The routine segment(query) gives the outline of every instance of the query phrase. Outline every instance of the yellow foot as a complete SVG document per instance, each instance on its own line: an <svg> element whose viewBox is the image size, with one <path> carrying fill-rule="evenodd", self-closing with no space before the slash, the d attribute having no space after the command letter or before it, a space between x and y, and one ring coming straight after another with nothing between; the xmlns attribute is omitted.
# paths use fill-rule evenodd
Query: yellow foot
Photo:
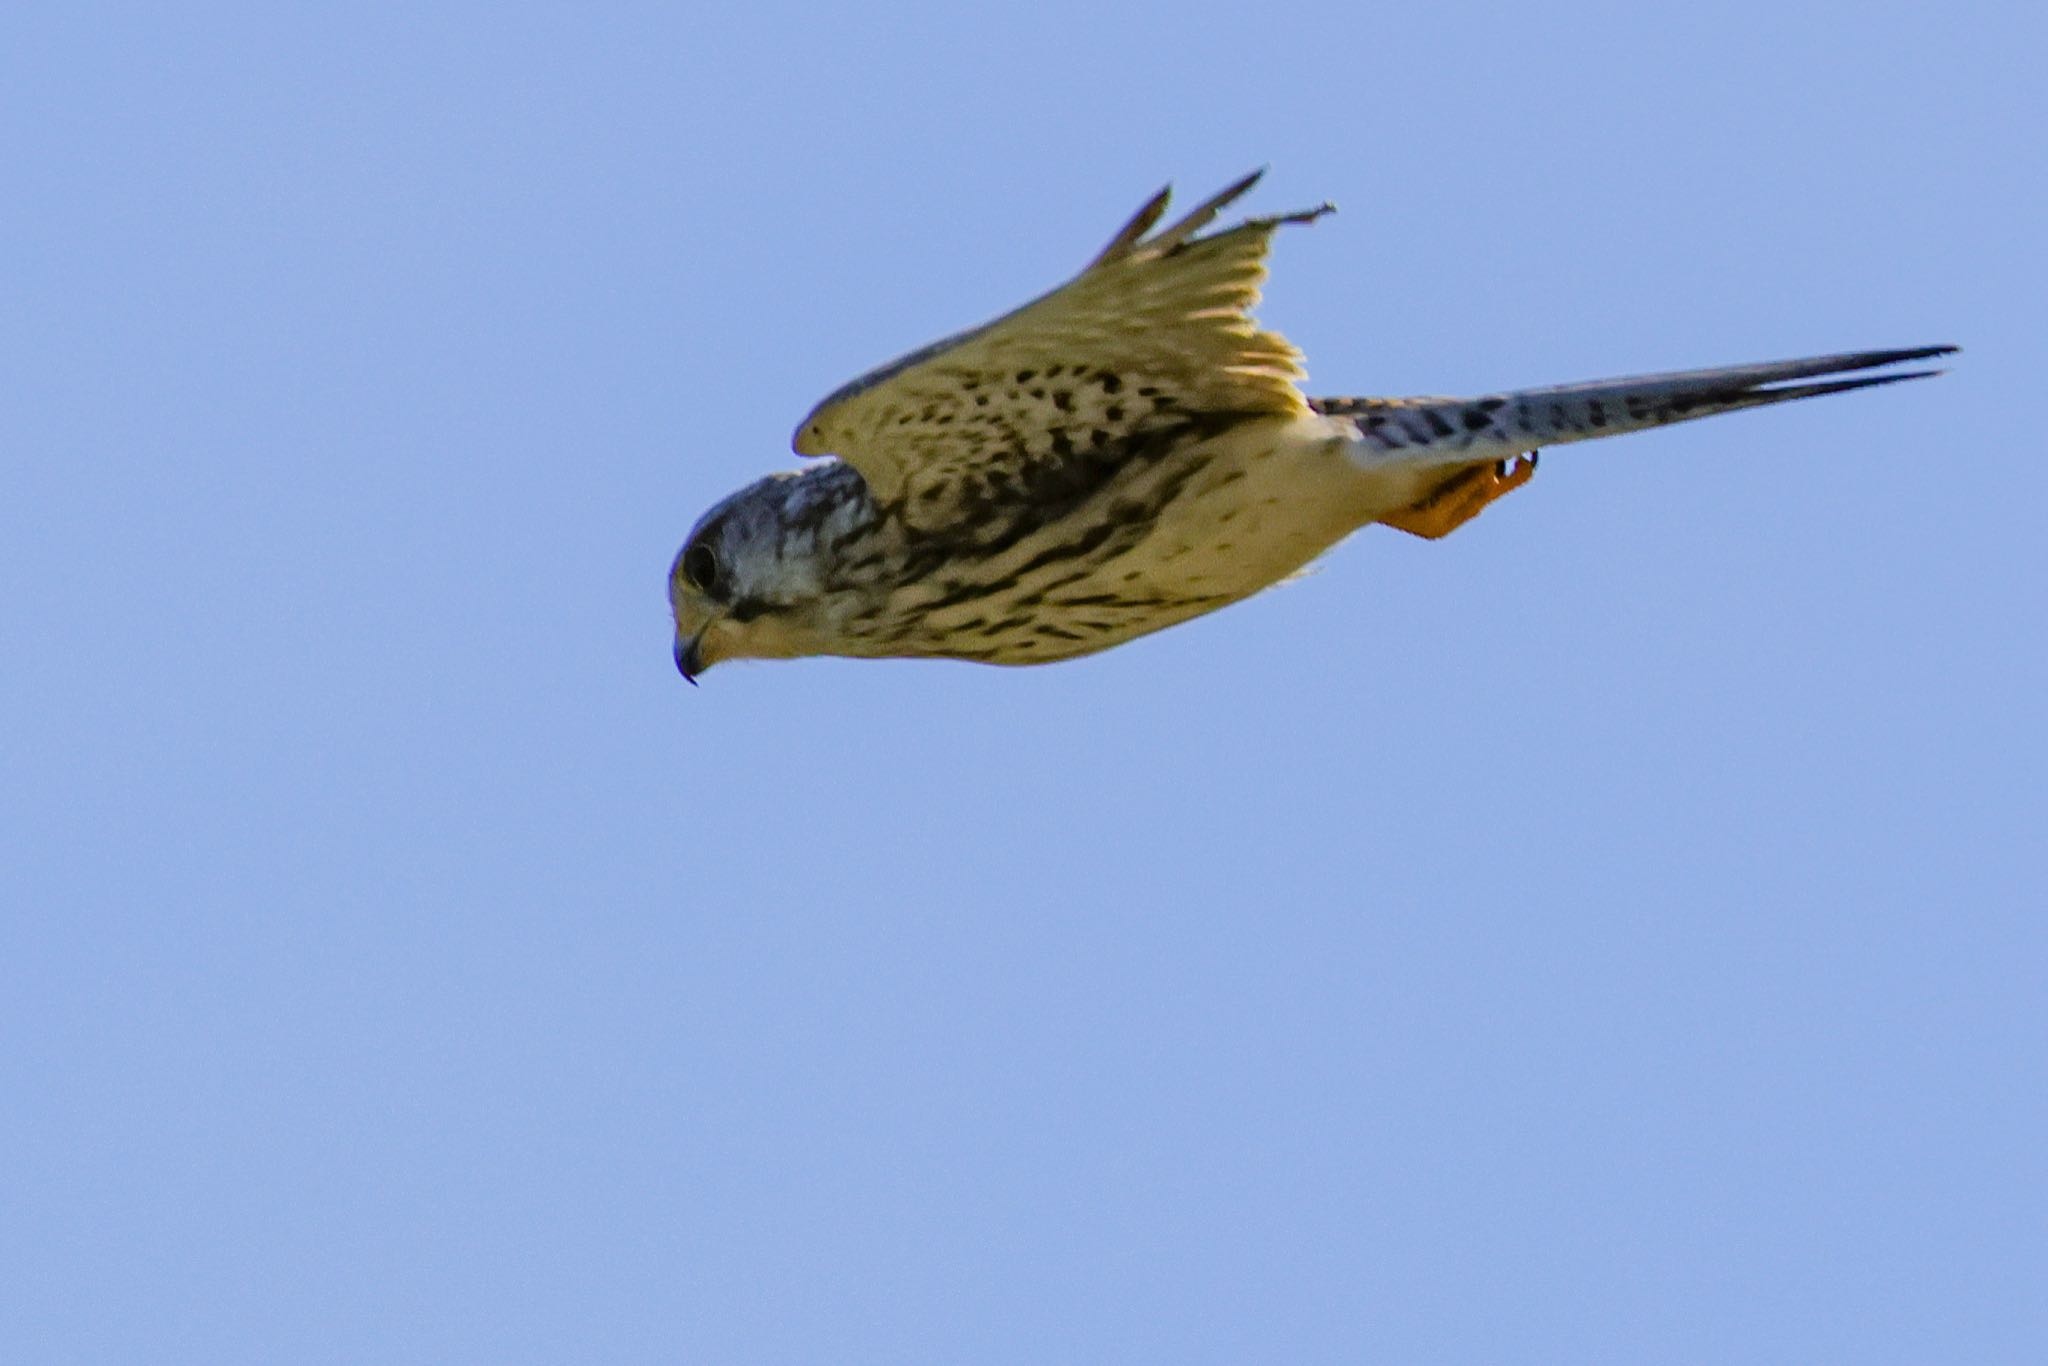
<svg viewBox="0 0 2048 1366"><path fill-rule="evenodd" d="M1489 503L1528 482L1537 467L1537 453L1533 451L1510 462L1492 463L1460 470L1422 502L1400 512L1379 519L1387 525L1420 537L1432 539L1444 537L1480 513Z"/></svg>

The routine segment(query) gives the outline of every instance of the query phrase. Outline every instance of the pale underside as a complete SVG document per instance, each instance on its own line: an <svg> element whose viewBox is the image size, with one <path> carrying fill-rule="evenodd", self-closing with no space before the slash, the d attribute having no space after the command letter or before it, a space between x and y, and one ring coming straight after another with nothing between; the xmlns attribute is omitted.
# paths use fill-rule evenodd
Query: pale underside
<svg viewBox="0 0 2048 1366"><path fill-rule="evenodd" d="M1025 537L995 556L956 560L956 570L908 583L891 594L887 616L907 627L900 634L871 636L874 654L958 657L1013 664L1045 662L1095 652L1236 602L1294 574L1357 527L1416 503L1443 473L1405 470L1369 476L1349 457L1350 444L1333 433L1331 419L1305 414L1241 420L1212 435L1190 434L1159 457L1127 460L1095 493L1086 512L1057 522L1052 535Z"/></svg>

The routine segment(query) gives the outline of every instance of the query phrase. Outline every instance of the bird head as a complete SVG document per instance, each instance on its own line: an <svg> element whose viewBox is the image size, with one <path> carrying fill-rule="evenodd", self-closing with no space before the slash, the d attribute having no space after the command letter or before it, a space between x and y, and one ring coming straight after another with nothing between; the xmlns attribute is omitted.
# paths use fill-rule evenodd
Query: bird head
<svg viewBox="0 0 2048 1366"><path fill-rule="evenodd" d="M873 511L856 474L835 462L801 471L774 474L733 494L706 513L690 533L669 571L669 594L675 622L675 662L688 681L718 662L736 658L791 658L827 652L846 593L828 589L828 546L838 543L862 510Z"/></svg>

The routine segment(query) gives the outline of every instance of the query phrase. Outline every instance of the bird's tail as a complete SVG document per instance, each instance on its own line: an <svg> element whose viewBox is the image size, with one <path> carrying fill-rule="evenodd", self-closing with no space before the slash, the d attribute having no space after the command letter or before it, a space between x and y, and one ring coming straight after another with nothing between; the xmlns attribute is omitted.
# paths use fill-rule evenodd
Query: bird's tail
<svg viewBox="0 0 2048 1366"><path fill-rule="evenodd" d="M1536 448L1632 432L1706 416L1935 375L1937 368L1790 384L1954 353L1952 345L1852 353L1798 360L1698 370L1518 391L1470 399L1320 399L1310 405L1317 411L1355 424L1361 459L1434 466L1504 459Z"/></svg>

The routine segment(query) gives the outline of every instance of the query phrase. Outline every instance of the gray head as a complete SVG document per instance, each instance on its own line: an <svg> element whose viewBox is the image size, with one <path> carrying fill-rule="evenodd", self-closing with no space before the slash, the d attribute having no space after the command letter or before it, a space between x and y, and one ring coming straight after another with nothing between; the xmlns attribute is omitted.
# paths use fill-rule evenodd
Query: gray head
<svg viewBox="0 0 2048 1366"><path fill-rule="evenodd" d="M876 511L857 472L838 461L828 461L804 470L774 474L735 493L708 511L692 530L670 569L669 594L676 627L675 656L678 669L689 681L716 662L734 658L790 658L827 652L838 633L835 628L856 599L831 573L832 548L873 520Z"/></svg>

